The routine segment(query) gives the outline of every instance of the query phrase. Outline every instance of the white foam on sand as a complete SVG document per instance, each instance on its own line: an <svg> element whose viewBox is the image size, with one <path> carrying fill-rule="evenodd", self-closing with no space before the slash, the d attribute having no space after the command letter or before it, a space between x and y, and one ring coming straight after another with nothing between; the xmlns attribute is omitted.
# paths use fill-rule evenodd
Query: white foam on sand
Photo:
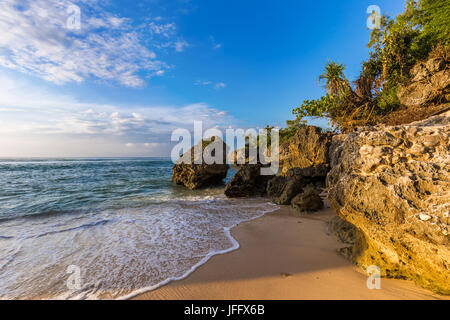
<svg viewBox="0 0 450 320"><path fill-rule="evenodd" d="M223 229L226 235L232 244L230 248L224 250L216 251L211 252L208 254L196 264L187 271L186 273L179 277L172 277L165 280L155 285L154 285L136 290L131 293L118 298L116 300L126 300L131 299L137 296L157 289L168 284L173 281L177 281L185 279L194 272L201 266L206 263L214 256L219 255L226 254L239 249L240 245L236 239L232 236L231 231L232 229L242 223L258 219L268 213L273 212L280 208L270 203L267 205L272 205L272 208L264 212L259 215L252 218L246 219L237 223L230 227L226 227Z"/></svg>
<svg viewBox="0 0 450 320"><path fill-rule="evenodd" d="M64 300L129 299L146 292L154 290L173 281L184 279L214 256L228 253L239 248L239 243L231 236L231 229L244 222L259 218L267 213L275 211L279 207L263 199L226 199L223 194L217 195L204 194L173 199L141 208L110 210L99 212L47 217L28 224L25 237L22 221L11 221L8 236L12 237L5 241L3 250L0 242L0 266L4 266L0 275L0 298L7 299L41 298ZM81 270L81 288L77 290L69 290L66 285L71 274L66 271L69 265L79 266ZM14 247L19 250L13 259L2 261L1 257L11 257L10 252Z"/></svg>

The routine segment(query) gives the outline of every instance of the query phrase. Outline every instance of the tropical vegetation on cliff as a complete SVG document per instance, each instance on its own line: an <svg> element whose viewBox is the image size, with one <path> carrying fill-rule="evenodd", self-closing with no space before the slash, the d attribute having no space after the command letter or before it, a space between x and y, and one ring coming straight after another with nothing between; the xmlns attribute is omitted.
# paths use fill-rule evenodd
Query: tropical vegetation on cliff
<svg viewBox="0 0 450 320"><path fill-rule="evenodd" d="M399 86L406 84L411 78L410 72L414 65L430 56L444 56L448 58L450 37L450 3L446 0L407 0L405 11L394 19L385 16L381 17L381 27L372 31L368 46L371 50L369 59L363 62L359 78L352 83L345 76L345 65L331 61L326 65L323 74L319 76L319 81L323 82L327 91L325 95L315 100L307 100L300 106L294 109L293 113L296 117L296 122L288 125L288 129L282 137L288 135L292 126L296 127L304 117L328 117L335 128L345 132L361 125L368 125L385 122L389 115L390 122L396 117L395 112L402 108L397 93Z"/></svg>

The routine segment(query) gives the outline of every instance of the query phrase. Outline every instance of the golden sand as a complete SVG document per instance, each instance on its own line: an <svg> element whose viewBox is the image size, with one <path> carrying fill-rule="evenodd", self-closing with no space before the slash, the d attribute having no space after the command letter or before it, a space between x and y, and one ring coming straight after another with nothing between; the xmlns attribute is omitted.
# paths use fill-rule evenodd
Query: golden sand
<svg viewBox="0 0 450 320"><path fill-rule="evenodd" d="M300 217L291 209L286 207L261 218L241 224L232 230L232 235L240 244L240 249L227 254L215 256L185 279L173 282L156 290L137 296L136 299L240 300L254 299L258 300L365 299L448 299L421 288L409 281L386 279L381 279L381 289L369 290L367 286L368 277L363 271L340 256L336 250L345 246L329 233L327 223L334 215L329 208L317 214L306 217Z"/></svg>

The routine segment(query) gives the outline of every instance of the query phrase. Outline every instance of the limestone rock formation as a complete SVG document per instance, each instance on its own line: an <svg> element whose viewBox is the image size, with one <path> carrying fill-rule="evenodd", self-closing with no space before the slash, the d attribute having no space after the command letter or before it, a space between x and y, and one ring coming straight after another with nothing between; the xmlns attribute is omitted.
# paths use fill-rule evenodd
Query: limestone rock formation
<svg viewBox="0 0 450 320"><path fill-rule="evenodd" d="M416 65L411 71L412 81L408 85L399 87L397 94L401 104L411 108L418 107L423 108L433 103L438 105L448 102L448 96L450 93L450 62L443 57L437 57Z"/></svg>
<svg viewBox="0 0 450 320"><path fill-rule="evenodd" d="M265 195L267 186L267 195L276 203L282 205L290 205L293 198L303 192L303 188L309 184L313 184L324 188L326 175L329 170L329 158L328 149L331 142L332 133L322 132L322 129L314 126L305 126L300 128L294 137L288 142L280 147L280 165L282 168L282 176L275 177L271 176L261 176L260 173L261 164L255 165L248 165L249 155L248 147L233 152L228 160L235 164L238 159L245 160L246 164L242 165L240 170L231 182L227 187L225 193L229 197L248 197ZM268 162L270 155L264 155L264 160Z"/></svg>
<svg viewBox="0 0 450 320"><path fill-rule="evenodd" d="M244 148L241 148L231 152L228 158L229 163L233 165L234 166L240 166L244 164L248 163L248 154Z"/></svg>
<svg viewBox="0 0 450 320"><path fill-rule="evenodd" d="M340 217L354 225L358 230L356 241L351 253L352 258L356 263L365 268L374 264L381 268L383 276L413 280L425 287L442 294L450 294L450 254L449 223L450 201L450 145L449 141L450 125L450 110L424 121L398 126L386 126L368 127L348 134L343 142L336 141L334 154L337 158L332 160L332 168L327 178L330 204Z"/></svg>
<svg viewBox="0 0 450 320"><path fill-rule="evenodd" d="M274 203L281 205L290 205L295 197L305 193L305 191L310 192L311 188L316 194L320 194L319 190L325 187L322 176L314 177L308 176L311 172L308 170L305 171L292 169L288 172L287 177L279 176L274 177L268 181L267 188L267 194ZM321 209L312 208L310 211L316 211ZM299 204L298 209L302 211ZM299 197L298 202L303 198ZM303 172L306 175L302 175Z"/></svg>
<svg viewBox="0 0 450 320"><path fill-rule="evenodd" d="M357 236L357 230L355 226L337 216L336 215L329 223L329 229L331 233L340 239L343 243L350 244L354 244Z"/></svg>
<svg viewBox="0 0 450 320"><path fill-rule="evenodd" d="M238 149L230 153L228 158L228 162L234 166L239 167L244 166L250 164L267 164L271 162L270 153L270 148L267 149L262 156L259 154L259 150L255 147L256 151L251 153L249 145L248 143L244 148Z"/></svg>
<svg viewBox="0 0 450 320"><path fill-rule="evenodd" d="M265 195L268 180L272 178L272 176L261 175L261 168L263 167L260 163L255 165L246 165L242 167L235 175L230 183L226 187L225 191L225 195L230 198L240 198L251 197L256 196L257 197Z"/></svg>
<svg viewBox="0 0 450 320"><path fill-rule="evenodd" d="M319 189L325 187L325 179L329 169L329 149L332 139L332 134L328 132L323 132L321 128L313 126L302 126L289 141L280 147L280 164L282 168L281 176L275 177L268 182L267 193L274 203L281 205L290 205L293 199L298 195L304 192L304 188L309 185L313 185ZM299 196L299 202L301 197Z"/></svg>
<svg viewBox="0 0 450 320"><path fill-rule="evenodd" d="M273 200L279 197L282 193L285 187L287 182L287 178L282 176L275 176L268 181L267 186L267 195Z"/></svg>
<svg viewBox="0 0 450 320"><path fill-rule="evenodd" d="M296 134L286 143L280 146L280 163L282 167L282 175L286 175L289 170L295 168L310 168L310 170L318 169L327 171L329 166L328 150L331 142L332 134L328 132L323 132L321 128L313 126L304 126L298 130Z"/></svg>
<svg viewBox="0 0 450 320"><path fill-rule="evenodd" d="M332 142L331 142L329 150L330 168L337 166L341 157L341 155L343 148L343 144L347 135L345 134L339 134L341 135L336 135L332 137Z"/></svg>
<svg viewBox="0 0 450 320"><path fill-rule="evenodd" d="M298 211L304 213L309 213L316 212L324 208L324 203L317 190L313 187L309 186L309 187L305 188L304 192L301 193L294 197L291 202L292 207Z"/></svg>
<svg viewBox="0 0 450 320"><path fill-rule="evenodd" d="M210 141L202 141L196 146L201 152L195 152L196 147L193 147L189 152L185 153L175 165L174 164L172 178L173 184L182 185L192 190L215 185L221 184L226 177L229 167L226 163L226 158L228 149L225 143L221 139L213 137ZM217 163L207 164L204 159L203 155L215 156L215 153L222 149L223 159Z"/></svg>
<svg viewBox="0 0 450 320"><path fill-rule="evenodd" d="M305 182L300 179L293 178L289 178L278 176L270 180L267 185L267 193L274 203L281 205L289 205L294 197L303 191L303 187L305 186Z"/></svg>

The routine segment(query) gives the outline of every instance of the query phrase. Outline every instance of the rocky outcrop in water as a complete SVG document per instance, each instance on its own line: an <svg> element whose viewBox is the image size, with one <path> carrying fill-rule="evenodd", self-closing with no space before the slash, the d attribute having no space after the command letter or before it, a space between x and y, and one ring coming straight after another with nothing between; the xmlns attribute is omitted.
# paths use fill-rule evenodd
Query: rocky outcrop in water
<svg viewBox="0 0 450 320"><path fill-rule="evenodd" d="M331 162L332 168L327 178L330 203L337 214L358 229L355 244L349 254L356 263L365 268L375 264L381 268L382 276L412 280L425 287L442 294L450 294L450 254L449 223L450 201L450 146L449 142L450 124L450 111L423 121L399 126L382 126L362 128L349 134L343 139L335 139Z"/></svg>
<svg viewBox="0 0 450 320"><path fill-rule="evenodd" d="M182 185L192 190L222 184L224 179L226 178L229 167L225 160L228 152L228 148L222 140L218 138L213 138L209 141L202 141L197 145L199 149L201 148L202 152L195 153L195 147L185 154L182 157L173 168L172 180L174 184ZM209 164L205 163L203 155L209 155L214 156L216 151L221 149L223 152L223 159L217 163Z"/></svg>
<svg viewBox="0 0 450 320"><path fill-rule="evenodd" d="M225 191L225 195L230 198L234 198L257 197L264 196L266 193L267 182L274 176L269 176L261 175L261 168L263 167L260 163L255 165L246 165L241 168L235 175L230 183L226 186Z"/></svg>

